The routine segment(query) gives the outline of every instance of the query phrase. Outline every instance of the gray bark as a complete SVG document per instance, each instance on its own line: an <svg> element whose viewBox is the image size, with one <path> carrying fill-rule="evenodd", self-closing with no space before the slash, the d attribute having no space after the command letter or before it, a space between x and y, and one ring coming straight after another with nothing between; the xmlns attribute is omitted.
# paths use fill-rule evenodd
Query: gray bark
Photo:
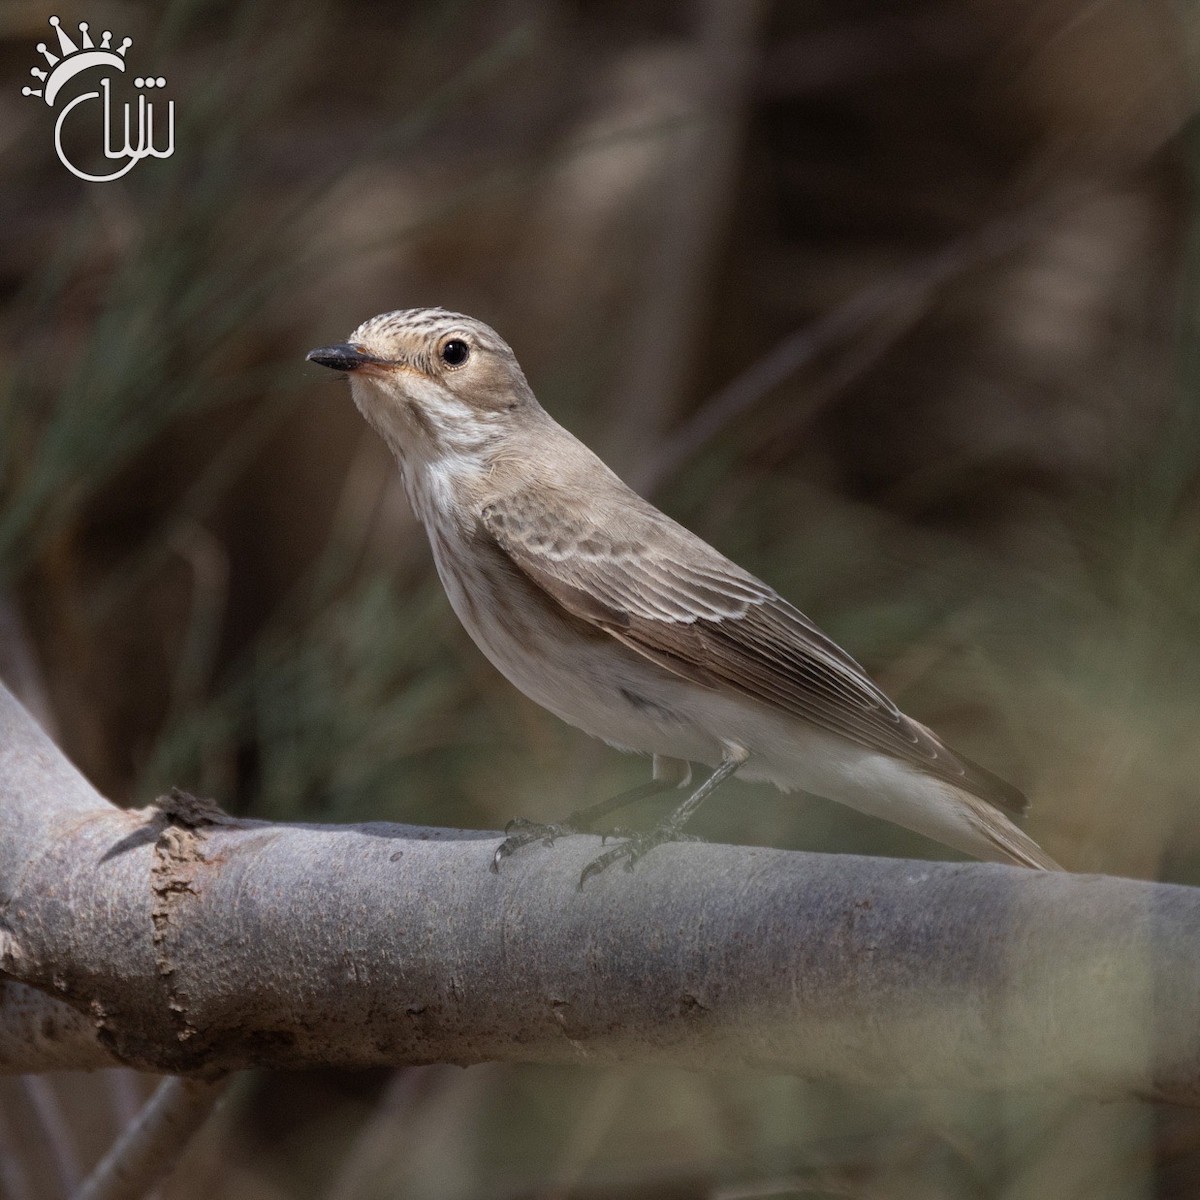
<svg viewBox="0 0 1200 1200"><path fill-rule="evenodd" d="M153 1071L205 1074L251 1066L380 1065L494 1060L591 1063L656 1062L698 1069L757 1068L874 1086L1045 1087L1099 1097L1135 1094L1200 1104L1200 890L1105 877L1036 872L987 864L924 863L691 843L659 848L631 873L612 869L577 891L578 874L600 843L584 836L521 852L495 876L487 868L499 834L384 826L279 825L230 819L212 806L178 795L144 811L118 811L93 792L7 692L0 688L0 972L0 1071L126 1064Z"/></svg>

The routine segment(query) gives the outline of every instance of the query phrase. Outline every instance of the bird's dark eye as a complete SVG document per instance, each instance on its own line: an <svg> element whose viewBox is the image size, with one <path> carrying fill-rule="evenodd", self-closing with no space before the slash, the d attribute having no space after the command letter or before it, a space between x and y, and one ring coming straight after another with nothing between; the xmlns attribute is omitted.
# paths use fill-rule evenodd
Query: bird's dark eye
<svg viewBox="0 0 1200 1200"><path fill-rule="evenodd" d="M451 367L457 367L466 362L469 356L470 349L466 342L460 339L452 338L443 344L440 351L442 360Z"/></svg>

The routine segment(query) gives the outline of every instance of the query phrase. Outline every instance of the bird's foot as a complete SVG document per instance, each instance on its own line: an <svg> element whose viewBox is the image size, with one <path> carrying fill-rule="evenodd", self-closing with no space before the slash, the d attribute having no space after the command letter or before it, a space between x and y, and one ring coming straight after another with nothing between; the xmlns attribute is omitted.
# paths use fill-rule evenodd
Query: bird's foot
<svg viewBox="0 0 1200 1200"><path fill-rule="evenodd" d="M581 890L588 879L601 873L615 862L623 860L626 871L632 871L636 862L655 847L665 843L701 841L699 837L681 832L679 824L673 821L667 821L651 830L642 832L614 831L605 835L605 839L612 837L624 837L621 841L588 863L582 871L578 885Z"/></svg>
<svg viewBox="0 0 1200 1200"><path fill-rule="evenodd" d="M492 873L498 873L502 861L523 847L538 842L551 847L558 838L585 831L584 826L570 819L557 823L537 823L524 818L514 818L505 827L506 838L495 850L491 864Z"/></svg>
<svg viewBox="0 0 1200 1200"><path fill-rule="evenodd" d="M653 779L619 794L574 812L559 823L543 824L519 818L509 822L505 829L506 839L495 851L491 864L491 870L498 873L501 862L517 850L538 841L551 846L557 838L592 830L598 820L613 811L653 796L670 786L670 780Z"/></svg>

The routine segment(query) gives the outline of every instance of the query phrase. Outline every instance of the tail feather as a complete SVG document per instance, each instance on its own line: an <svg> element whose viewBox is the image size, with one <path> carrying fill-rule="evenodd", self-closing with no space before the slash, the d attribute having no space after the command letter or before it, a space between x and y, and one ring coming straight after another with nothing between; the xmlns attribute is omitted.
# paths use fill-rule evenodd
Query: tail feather
<svg viewBox="0 0 1200 1200"><path fill-rule="evenodd" d="M1015 816L1024 816L1029 808L1028 798L1016 787L958 751L953 751L954 755L966 770L964 786L993 805Z"/></svg>
<svg viewBox="0 0 1200 1200"><path fill-rule="evenodd" d="M972 823L995 852L995 860L1040 870L1065 871L1063 867L1053 859L1032 839L994 807L964 792L964 796L969 802L969 813Z"/></svg>

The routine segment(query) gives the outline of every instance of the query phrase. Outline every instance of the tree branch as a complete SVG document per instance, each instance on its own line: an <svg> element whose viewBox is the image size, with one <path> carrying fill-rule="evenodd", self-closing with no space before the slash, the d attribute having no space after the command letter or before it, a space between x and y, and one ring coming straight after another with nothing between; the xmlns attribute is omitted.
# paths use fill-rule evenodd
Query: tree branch
<svg viewBox="0 0 1200 1200"><path fill-rule="evenodd" d="M180 793L138 813L116 810L91 791L5 690L0 691L0 970L84 1017L84 1029L62 1017L40 1063L38 1046L20 1046L29 1022L28 990L10 984L0 992L0 1071L62 1066L64 1045L93 1067L102 1048L112 1061L166 1073L214 1072L240 1068L510 1061L670 1063L696 1069L751 1067L877 1086L1043 1086L1102 1098L1136 1094L1200 1105L1200 890L1104 877L1041 873L987 864L925 863L690 843L661 848L634 872L609 871L577 891L580 868L598 850L595 838L577 837L515 857L497 877L487 869L498 835L384 825L323 827L239 821Z"/></svg>
<svg viewBox="0 0 1200 1200"><path fill-rule="evenodd" d="M73 1195L73 1200L139 1200L174 1167L183 1148L205 1121L224 1093L228 1081L224 1078L213 1080L171 1078L164 1081L86 1181Z"/></svg>

